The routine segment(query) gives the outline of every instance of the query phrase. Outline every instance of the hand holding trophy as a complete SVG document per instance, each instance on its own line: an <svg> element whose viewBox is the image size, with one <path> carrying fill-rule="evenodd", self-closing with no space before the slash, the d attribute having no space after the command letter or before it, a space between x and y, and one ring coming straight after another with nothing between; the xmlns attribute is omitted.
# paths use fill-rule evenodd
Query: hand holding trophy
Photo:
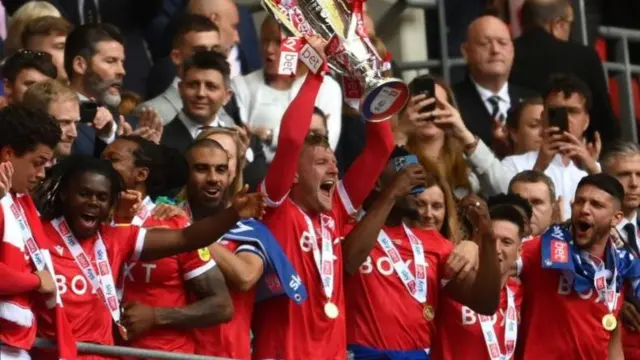
<svg viewBox="0 0 640 360"><path fill-rule="evenodd" d="M320 65L313 61L315 53L309 44L303 44L303 38L316 35L328 42L325 49L328 65L333 71L353 81L345 82L347 92L357 91L362 93L360 104L360 114L366 120L374 122L384 121L399 112L405 105L409 97L409 89L403 81L393 78L385 78L382 74L384 63L367 36L363 21L363 0L262 0L263 6L280 24L287 36L282 40L279 73L285 75L295 74L298 58L314 72L320 71Z"/></svg>

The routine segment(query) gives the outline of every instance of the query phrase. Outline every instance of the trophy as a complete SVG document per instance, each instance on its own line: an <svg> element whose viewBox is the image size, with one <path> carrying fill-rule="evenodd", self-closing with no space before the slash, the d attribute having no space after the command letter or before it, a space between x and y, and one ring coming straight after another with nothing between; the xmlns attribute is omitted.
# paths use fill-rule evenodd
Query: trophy
<svg viewBox="0 0 640 360"><path fill-rule="evenodd" d="M318 35L328 42L325 49L328 65L332 70L343 77L345 91L360 94L359 108L361 116L366 120L374 122L384 121L400 111L409 99L409 90L405 83L399 79L383 77L383 62L366 34L362 19L362 0L262 0L263 6L277 21L287 36L281 45L280 74L295 74L295 67L298 57L315 72L319 66L317 59L310 55L313 51L309 45L301 47L301 39L305 36Z"/></svg>

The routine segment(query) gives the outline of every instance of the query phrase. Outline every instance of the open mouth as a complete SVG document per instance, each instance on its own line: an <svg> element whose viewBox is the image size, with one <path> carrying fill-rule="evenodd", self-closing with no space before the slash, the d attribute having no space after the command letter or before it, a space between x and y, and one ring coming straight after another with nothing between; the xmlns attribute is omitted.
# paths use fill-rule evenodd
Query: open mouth
<svg viewBox="0 0 640 360"><path fill-rule="evenodd" d="M575 225L576 230L578 233L579 234L583 234L587 232L592 228L592 224L585 220L578 220Z"/></svg>
<svg viewBox="0 0 640 360"><path fill-rule="evenodd" d="M203 189L203 194L204 192L205 197L215 199L219 198L221 195L221 189L218 187L208 187Z"/></svg>
<svg viewBox="0 0 640 360"><path fill-rule="evenodd" d="M80 214L79 219L81 223L82 226L86 228L94 228L98 221L98 216L93 214L87 213L82 213L84 214Z"/></svg>
<svg viewBox="0 0 640 360"><path fill-rule="evenodd" d="M331 196L336 183L334 180L324 180L320 185L320 192L326 196L329 197Z"/></svg>

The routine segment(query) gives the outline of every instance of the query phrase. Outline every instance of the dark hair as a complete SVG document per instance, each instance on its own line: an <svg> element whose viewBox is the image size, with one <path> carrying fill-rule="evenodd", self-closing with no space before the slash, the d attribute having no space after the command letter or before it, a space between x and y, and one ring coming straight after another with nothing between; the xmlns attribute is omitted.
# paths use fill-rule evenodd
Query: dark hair
<svg viewBox="0 0 640 360"><path fill-rule="evenodd" d="M57 78L57 69L53 62L52 57L49 53L37 51L25 50L20 50L6 60L2 67L2 75L8 82L13 83L20 72L26 69L34 69L53 79Z"/></svg>
<svg viewBox="0 0 640 360"><path fill-rule="evenodd" d="M515 130L519 129L521 118L525 109L530 106L539 105L544 105L543 99L539 97L535 97L526 99L511 107L508 112L506 121L506 125L510 128Z"/></svg>
<svg viewBox="0 0 640 360"><path fill-rule="evenodd" d="M219 52L210 50L204 51L197 51L194 55L187 59L185 61L183 65L183 73L185 78L188 71L192 69L211 70L216 70L222 74L225 84L228 88L230 79L230 67L225 55Z"/></svg>
<svg viewBox="0 0 640 360"><path fill-rule="evenodd" d="M527 221L531 220L532 214L532 207L530 203L525 199L517 194L510 193L512 194L499 194L488 198L487 204L490 209L495 206L502 205L511 205L523 210Z"/></svg>
<svg viewBox="0 0 640 360"><path fill-rule="evenodd" d="M173 49L181 46L185 35L191 32L220 32L219 27L207 17L195 14L186 14L180 17L176 23L176 27L172 42Z"/></svg>
<svg viewBox="0 0 640 360"><path fill-rule="evenodd" d="M544 183L548 188L551 201L555 201L556 197L555 185L551 179L551 178L542 172L537 171L533 170L526 170L517 174L510 180L508 188L508 193L511 194L513 193L513 185L520 182L525 183Z"/></svg>
<svg viewBox="0 0 640 360"><path fill-rule="evenodd" d="M533 1L525 1L521 9L521 16L520 21L522 25L523 29L528 29L541 26L550 21L558 19L565 19L566 15L567 9L571 4L567 0L547 1Z"/></svg>
<svg viewBox="0 0 640 360"><path fill-rule="evenodd" d="M107 178L110 182L110 205L113 206L119 201L120 193L125 189L123 181L120 175L113 167L110 161L83 155L72 155L58 163L52 168L49 176L42 184L35 194L36 202L41 204L41 211L43 219L50 220L62 216L63 212L62 200L60 194L67 189L72 179L80 175L88 173L98 174Z"/></svg>
<svg viewBox="0 0 640 360"><path fill-rule="evenodd" d="M614 177L605 173L597 173L599 174L594 174L583 177L579 182L577 186L576 192L582 187L588 185L594 186L603 191L607 192L621 203L624 199L624 189L621 183Z"/></svg>
<svg viewBox="0 0 640 360"><path fill-rule="evenodd" d="M163 194L172 189L184 186L186 182L186 176L187 168L186 161L180 152L174 149L159 145L152 142L139 136L132 135L120 136L117 140L131 141L137 145L137 149L133 151L134 165L137 167L149 168L149 173L145 183L147 190L147 194L153 199Z"/></svg>
<svg viewBox="0 0 640 360"><path fill-rule="evenodd" d="M26 48L30 38L37 36L48 36L54 34L68 35L72 29L72 25L62 17L50 16L42 16L28 22L21 36L22 45L23 43Z"/></svg>
<svg viewBox="0 0 640 360"><path fill-rule="evenodd" d="M572 74L554 74L550 76L546 89L543 93L543 98L546 100L550 94L561 93L568 99L571 95L576 94L580 95L584 100L584 106L587 111L591 110L592 100L592 95L591 91L586 83L576 76Z"/></svg>
<svg viewBox="0 0 640 360"><path fill-rule="evenodd" d="M515 205L509 204L499 204L490 208L489 213L491 220L502 220L510 222L514 224L518 227L518 234L519 232L518 240L522 237L526 230L526 222L521 213L517 209Z"/></svg>
<svg viewBox="0 0 640 360"><path fill-rule="evenodd" d="M38 145L44 145L54 149L60 140L61 136L61 131L58 122L51 116L42 110L31 109L21 105L10 105L0 110L0 148L11 147L15 152L17 156L22 156L28 152L34 151Z"/></svg>
<svg viewBox="0 0 640 360"><path fill-rule="evenodd" d="M98 43L106 41L116 41L124 46L124 38L119 29L113 25L105 23L101 24L86 24L78 27L71 32L67 38L64 54L64 66L69 78L74 77L73 66L73 62L76 57L80 56L84 58L88 61L97 53L97 47Z"/></svg>

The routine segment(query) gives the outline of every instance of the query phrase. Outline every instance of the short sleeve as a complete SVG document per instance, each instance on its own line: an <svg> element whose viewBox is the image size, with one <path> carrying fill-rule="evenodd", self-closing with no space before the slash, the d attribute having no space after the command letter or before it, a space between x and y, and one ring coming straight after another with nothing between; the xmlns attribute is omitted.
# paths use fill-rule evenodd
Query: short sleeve
<svg viewBox="0 0 640 360"><path fill-rule="evenodd" d="M541 247L540 238L538 237L522 244L522 254L519 260L519 277L524 280L530 274L531 274L534 267L539 267L541 262Z"/></svg>
<svg viewBox="0 0 640 360"><path fill-rule="evenodd" d="M179 265L183 279L186 281L190 280L201 275L207 271L215 267L216 264L212 257L208 248L203 248L196 251L188 252L178 255L178 259Z"/></svg>
<svg viewBox="0 0 640 360"><path fill-rule="evenodd" d="M124 259L129 259L132 261L138 261L142 252L147 231L139 226L129 225L124 226L117 226L113 227L116 241L122 241L119 239L127 239L122 245L125 254Z"/></svg>
<svg viewBox="0 0 640 360"><path fill-rule="evenodd" d="M249 243L245 243L227 240L220 240L219 244L225 247L226 249L235 254L246 253L251 253L261 258L263 262L263 264L267 264L266 254L259 248Z"/></svg>

